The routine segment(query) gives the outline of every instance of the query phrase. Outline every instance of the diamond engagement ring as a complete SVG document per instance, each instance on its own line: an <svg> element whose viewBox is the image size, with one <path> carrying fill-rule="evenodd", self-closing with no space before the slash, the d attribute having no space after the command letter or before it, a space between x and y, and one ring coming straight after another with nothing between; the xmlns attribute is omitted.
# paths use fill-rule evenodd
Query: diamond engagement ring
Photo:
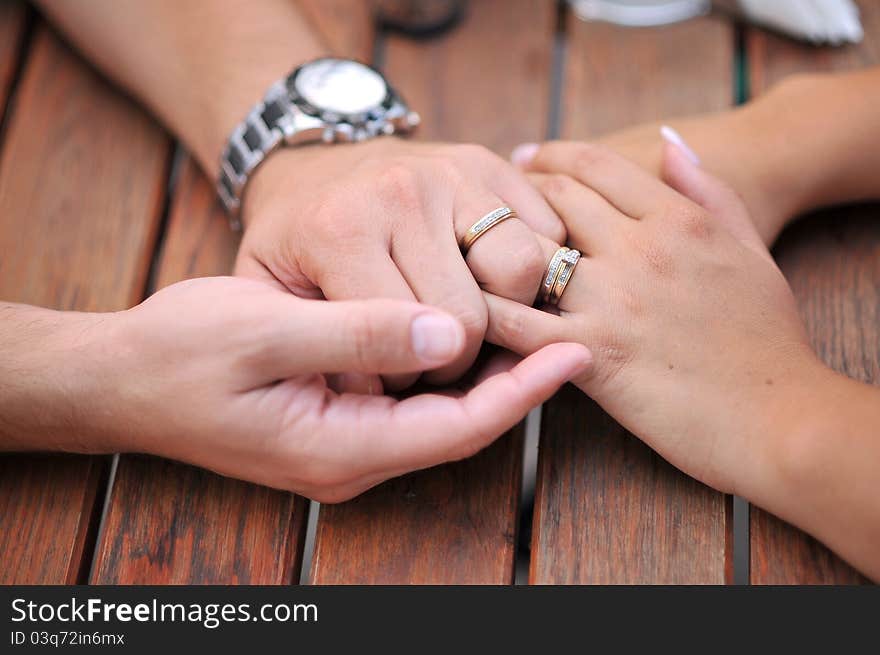
<svg viewBox="0 0 880 655"><path fill-rule="evenodd" d="M460 247L465 255L472 246L474 242L495 226L510 218L516 218L516 212L509 207L503 206L488 213L481 218L469 228L460 241Z"/></svg>
<svg viewBox="0 0 880 655"><path fill-rule="evenodd" d="M577 249L568 249L560 259L560 267L549 296L549 303L553 305L558 305L577 264L582 254Z"/></svg>
<svg viewBox="0 0 880 655"><path fill-rule="evenodd" d="M550 297L560 270L562 266L562 259L570 249L564 246L558 249L551 258L541 282L541 290L539 296L542 303L546 303L550 302Z"/></svg>
<svg viewBox="0 0 880 655"><path fill-rule="evenodd" d="M581 255L580 251L563 246L555 252L550 261L542 279L539 297L542 303L546 304L557 305L569 282Z"/></svg>

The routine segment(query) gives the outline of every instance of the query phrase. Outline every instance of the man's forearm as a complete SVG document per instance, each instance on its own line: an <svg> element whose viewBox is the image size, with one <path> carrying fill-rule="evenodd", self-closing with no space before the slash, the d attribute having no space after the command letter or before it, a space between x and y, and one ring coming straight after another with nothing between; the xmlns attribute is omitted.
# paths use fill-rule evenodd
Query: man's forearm
<svg viewBox="0 0 880 655"><path fill-rule="evenodd" d="M107 452L113 449L111 431L99 427L108 421L109 414L115 411L106 392L114 387L111 364L118 357L112 352L114 342L112 325L115 314L60 312L24 305L0 302L0 450L59 450L73 452Z"/></svg>
<svg viewBox="0 0 880 655"><path fill-rule="evenodd" d="M298 64L326 53L325 47L292 0L262 0L256 3L245 0L189 0L183 3L176 0L91 0L82 3L63 0L36 0L46 13L102 70L145 102L191 149L208 175L216 175L220 153L230 132L273 82Z"/></svg>

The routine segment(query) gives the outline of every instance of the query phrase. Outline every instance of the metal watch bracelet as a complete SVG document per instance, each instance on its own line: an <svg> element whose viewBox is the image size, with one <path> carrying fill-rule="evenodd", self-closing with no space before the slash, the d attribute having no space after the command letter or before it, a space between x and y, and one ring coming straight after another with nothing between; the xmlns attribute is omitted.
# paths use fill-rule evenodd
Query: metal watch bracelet
<svg viewBox="0 0 880 655"><path fill-rule="evenodd" d="M282 145L299 145L322 141L327 143L361 141L383 135L410 132L419 122L418 114L411 112L403 100L390 86L380 72L358 61L332 58L316 59L298 67L286 77L274 83L262 99L233 131L221 156L217 192L229 215L233 228L241 229L240 216L243 192L250 176L266 157ZM317 106L298 86L298 75L332 78L334 69L343 68L343 76L359 69L367 76L372 76L374 98L365 105L351 110ZM342 92L347 92L348 86L341 86Z"/></svg>

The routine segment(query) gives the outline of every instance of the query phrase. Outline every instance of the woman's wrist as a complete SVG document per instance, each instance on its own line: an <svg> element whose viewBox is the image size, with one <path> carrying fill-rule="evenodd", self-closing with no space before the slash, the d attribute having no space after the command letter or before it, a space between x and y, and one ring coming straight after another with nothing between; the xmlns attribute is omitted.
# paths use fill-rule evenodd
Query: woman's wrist
<svg viewBox="0 0 880 655"><path fill-rule="evenodd" d="M809 516L816 514L815 498L828 492L828 487L823 488L830 465L829 452L842 430L845 410L853 396L853 386L862 386L828 368L816 358L799 371L791 387L773 399L769 412L765 413L761 430L762 456L760 473L741 494L755 504L807 530L813 531Z"/></svg>
<svg viewBox="0 0 880 655"><path fill-rule="evenodd" d="M750 501L812 535L868 576L880 580L880 561L877 557L877 544L880 537L880 496L877 492L877 464L880 460L880 445L876 426L880 425L880 389L858 382L825 368L804 381L802 394L783 411L767 440L772 444L769 474L762 487L752 495L744 494Z"/></svg>

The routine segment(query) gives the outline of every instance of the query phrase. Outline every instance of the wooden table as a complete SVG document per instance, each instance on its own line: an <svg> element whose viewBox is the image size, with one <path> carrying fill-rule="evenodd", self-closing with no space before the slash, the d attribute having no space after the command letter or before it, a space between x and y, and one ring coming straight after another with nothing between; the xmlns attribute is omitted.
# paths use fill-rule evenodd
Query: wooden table
<svg viewBox="0 0 880 655"><path fill-rule="evenodd" d="M524 430L519 426L475 458L393 480L347 504L320 507L311 567L302 580L317 583L513 583L518 532L531 530L530 583L730 583L733 579L732 500L680 474L581 395L566 389L543 408L534 513L520 525ZM109 311L134 305L154 290L185 277L229 273L237 243L200 172L156 121L100 76L20 1L0 2L0 298L70 310ZM796 70L842 70L880 61L880 4L861 1L867 39L860 46L836 50L810 48L712 17L662 29L632 30L579 22L547 0L474 0L468 20L454 32L426 43L365 30L363 1L311 0L302 4L341 53L379 60L425 119L420 138L482 142L505 155L517 143L557 136L580 139L659 117L725 108ZM0 457L0 583L298 583L303 559L308 504L304 499L155 458L122 455L114 467L110 457L11 455ZM784 234L775 252L794 288L816 348L829 364L861 380L880 383L880 211L868 206L823 212L802 221ZM754 507L750 514L750 580L754 583L857 583L864 580L817 542Z"/></svg>

